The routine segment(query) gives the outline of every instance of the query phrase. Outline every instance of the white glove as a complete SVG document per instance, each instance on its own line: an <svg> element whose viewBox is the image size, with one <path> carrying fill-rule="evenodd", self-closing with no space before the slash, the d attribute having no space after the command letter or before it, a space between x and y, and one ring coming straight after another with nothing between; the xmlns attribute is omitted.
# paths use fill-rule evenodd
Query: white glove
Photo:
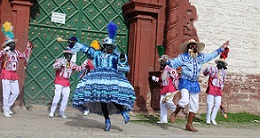
<svg viewBox="0 0 260 138"><path fill-rule="evenodd" d="M6 51L10 50L10 46L6 46L4 49L4 51Z"/></svg>
<svg viewBox="0 0 260 138"><path fill-rule="evenodd" d="M156 82L159 82L159 77L153 76L152 75L152 80Z"/></svg>

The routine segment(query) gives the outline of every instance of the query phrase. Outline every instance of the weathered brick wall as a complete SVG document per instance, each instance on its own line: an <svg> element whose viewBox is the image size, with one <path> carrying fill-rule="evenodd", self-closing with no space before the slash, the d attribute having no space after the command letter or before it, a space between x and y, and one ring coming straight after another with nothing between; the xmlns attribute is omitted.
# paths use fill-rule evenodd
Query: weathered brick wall
<svg viewBox="0 0 260 138"><path fill-rule="evenodd" d="M222 101L229 112L247 112L256 114L260 114L260 0L244 0L240 1L236 0L216 0L212 1L204 0L190 0L190 3L196 7L198 15L198 21L195 23L200 41L205 43L206 47L203 53L209 53L221 46L226 40L230 40L230 52L228 58L225 60L229 63L227 73L227 82L225 85ZM206 102L205 94L207 77L201 76L203 83L201 84L202 90L200 97L200 112L205 112L205 100ZM214 61L211 61L203 66L203 69L210 65L215 66Z"/></svg>

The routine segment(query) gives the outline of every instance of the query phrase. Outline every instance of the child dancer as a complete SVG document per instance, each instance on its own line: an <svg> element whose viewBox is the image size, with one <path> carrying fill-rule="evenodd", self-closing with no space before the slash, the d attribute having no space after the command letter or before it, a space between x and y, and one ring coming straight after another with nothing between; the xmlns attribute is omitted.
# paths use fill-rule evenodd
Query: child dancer
<svg viewBox="0 0 260 138"><path fill-rule="evenodd" d="M215 120L219 109L221 104L222 95L222 91L224 86L226 76L226 72L225 71L227 68L228 63L225 60L228 54L229 50L229 48L225 48L225 50L221 53L220 58L221 59L215 60L215 62L217 65L213 67L207 67L203 72L203 73L206 77L207 75L209 76L208 83L208 87L206 91L207 95L207 103L206 122L209 126L212 122L213 125L217 125L217 123ZM213 111L212 109L213 107Z"/></svg>
<svg viewBox="0 0 260 138"><path fill-rule="evenodd" d="M161 124L168 123L167 116L167 109L168 109L172 112L174 112L176 108L176 106L173 102L174 93L175 94L178 87L178 74L176 70L166 65L164 68L164 70L161 76L161 78L153 76L152 75L152 80L159 82L159 79L162 83L162 88L160 92L161 96L160 97L160 121L156 122L159 124ZM164 54L159 60L163 58Z"/></svg>
<svg viewBox="0 0 260 138"><path fill-rule="evenodd" d="M88 60L87 60L80 66L78 66L73 62L71 60L73 54L69 48L64 51L63 50L64 56L64 58L60 58L56 60L53 66L56 71L56 77L54 82L55 86L55 95L53 99L52 104L49 115L50 118L53 118L56 109L62 93L62 99L61 104L59 112L59 117L60 115L64 119L68 117L65 115L65 111L67 104L70 92L70 82L69 80L70 76L73 72L74 71L81 71L85 69L89 69L94 67L93 66L92 63Z"/></svg>

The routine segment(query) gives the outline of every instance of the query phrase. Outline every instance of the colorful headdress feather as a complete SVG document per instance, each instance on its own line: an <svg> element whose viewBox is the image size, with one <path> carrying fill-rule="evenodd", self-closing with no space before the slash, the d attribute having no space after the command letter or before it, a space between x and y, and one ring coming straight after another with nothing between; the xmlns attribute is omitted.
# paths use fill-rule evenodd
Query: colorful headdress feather
<svg viewBox="0 0 260 138"><path fill-rule="evenodd" d="M224 51L221 52L220 57L218 60L215 60L216 65L218 62L223 62L225 65L226 66L229 64L225 61L227 57L230 50L227 46L224 50Z"/></svg>
<svg viewBox="0 0 260 138"><path fill-rule="evenodd" d="M157 52L160 57L163 55L164 55L165 50L164 47L165 46L159 45L155 48L157 48Z"/></svg>
<svg viewBox="0 0 260 138"><path fill-rule="evenodd" d="M17 39L14 39L14 35L12 31L13 29L13 25L12 27L11 23L6 21L2 26L2 28L1 29L4 34L6 38L6 41L1 45L4 47L8 44L13 42L16 43L17 41Z"/></svg>
<svg viewBox="0 0 260 138"><path fill-rule="evenodd" d="M1 30L2 30L4 34L7 38L8 39L14 39L14 35L12 31L13 29L13 25L12 27L11 23L6 21L2 26Z"/></svg>
<svg viewBox="0 0 260 138"><path fill-rule="evenodd" d="M12 31L12 27L10 22L5 22L2 26L2 31L6 32L11 31Z"/></svg>
<svg viewBox="0 0 260 138"><path fill-rule="evenodd" d="M230 50L227 46L222 53L221 51L220 58L226 59Z"/></svg>
<svg viewBox="0 0 260 138"><path fill-rule="evenodd" d="M110 22L107 26L108 36L109 37L107 37L103 40L103 44L114 45L115 45L116 39L115 41L118 26L112 22Z"/></svg>
<svg viewBox="0 0 260 138"><path fill-rule="evenodd" d="M108 33L109 38L114 39L115 39L115 38L117 31L118 26L112 22L110 22L107 27Z"/></svg>
<svg viewBox="0 0 260 138"><path fill-rule="evenodd" d="M97 40L93 40L91 44L89 45L92 47L96 50L100 50L101 48L99 42Z"/></svg>

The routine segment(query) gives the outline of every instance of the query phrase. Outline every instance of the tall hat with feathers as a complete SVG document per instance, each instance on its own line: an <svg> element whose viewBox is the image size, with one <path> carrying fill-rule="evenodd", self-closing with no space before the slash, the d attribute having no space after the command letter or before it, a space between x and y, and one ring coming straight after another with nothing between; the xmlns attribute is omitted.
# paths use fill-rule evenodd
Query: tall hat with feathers
<svg viewBox="0 0 260 138"><path fill-rule="evenodd" d="M108 35L109 36L104 39L102 44L105 45L103 44L115 45L116 40L115 39L117 31L118 26L114 23L112 22L110 22L107 26Z"/></svg>
<svg viewBox="0 0 260 138"><path fill-rule="evenodd" d="M218 62L223 62L225 65L226 67L228 64L225 60L227 57L230 50L227 46L222 53L221 51L221 53L219 59L215 60L216 65Z"/></svg>
<svg viewBox="0 0 260 138"><path fill-rule="evenodd" d="M14 40L14 35L12 31L13 29L13 25L12 27L11 23L6 21L2 26L2 28L1 29L4 34L6 38L6 41L1 45L4 47L8 44L14 42L15 43L19 40L15 39Z"/></svg>
<svg viewBox="0 0 260 138"><path fill-rule="evenodd" d="M156 45L157 51L157 52L160 58L157 60L160 62L165 58L169 57L166 55L165 54L165 50L164 46L160 45L158 45L157 47Z"/></svg>

